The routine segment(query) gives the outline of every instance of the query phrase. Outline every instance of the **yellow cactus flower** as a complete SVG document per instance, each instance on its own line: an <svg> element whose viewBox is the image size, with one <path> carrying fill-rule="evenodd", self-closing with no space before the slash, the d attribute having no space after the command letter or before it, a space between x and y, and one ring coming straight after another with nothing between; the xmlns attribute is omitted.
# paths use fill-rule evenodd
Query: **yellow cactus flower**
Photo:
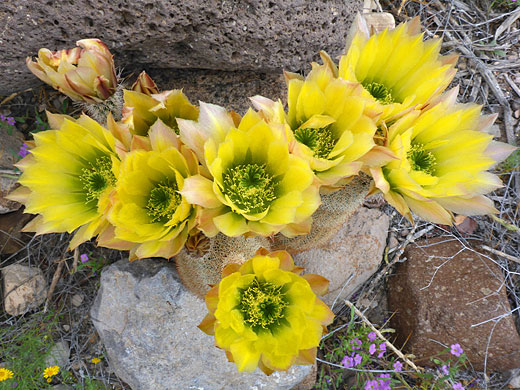
<svg viewBox="0 0 520 390"><path fill-rule="evenodd" d="M418 17L391 30L386 29L382 32L370 36L366 22L359 14L356 19L352 33L349 37L345 55L341 57L339 64L339 77L349 81L357 81L363 85L365 96L373 98L374 108L382 113L380 120L391 120L412 107L419 109L425 105L434 97L439 95L448 87L456 72L455 66L458 56L454 55L440 56L441 39L431 39L423 42L423 36L420 32L421 27Z"/></svg>
<svg viewBox="0 0 520 390"><path fill-rule="evenodd" d="M35 146L26 157L16 165L23 172L19 180L21 186L10 194L8 198L24 203L26 213L40 214L25 227L23 231L32 231L38 234L54 232L72 232L79 228L70 244L71 249L96 235L109 224L103 215L109 203L109 194L113 190L116 181L115 176L119 160L115 152L116 140L109 131L84 114L79 119L47 113L51 127L59 130L50 130L34 134Z"/></svg>
<svg viewBox="0 0 520 390"><path fill-rule="evenodd" d="M359 83L352 83L335 77L331 68L326 65L319 66L314 63L314 68L305 79L294 74L286 73L288 85L288 114L284 115L282 104L259 96L252 98L255 108L260 109L268 121L287 123L290 129L287 134L291 148L291 152L306 159L320 181L321 186L339 186L345 183L347 179L357 174L363 165L359 159L376 146L373 137L377 129L373 112L365 110L367 99L362 97L363 89Z"/></svg>
<svg viewBox="0 0 520 390"><path fill-rule="evenodd" d="M290 153L283 126L269 125L251 108L242 119L234 117L223 108L215 105L201 103L201 114L198 122L179 119L180 139L195 152L204 166L204 175L196 175L185 180L184 187L180 192L189 202L202 206L199 228L209 237L221 232L228 236L236 236L249 233L266 236L280 232L288 236L308 233L310 229L311 216L320 204L319 190L315 182L314 175L306 161Z"/></svg>
<svg viewBox="0 0 520 390"><path fill-rule="evenodd" d="M124 90L124 101L122 122L128 125L131 132L137 135L147 135L151 126L159 119L177 133L178 135L179 131L176 118L193 120L197 120L199 114L199 110L196 106L192 105L181 90L171 90L158 93L139 92L138 90Z"/></svg>
<svg viewBox="0 0 520 390"><path fill-rule="evenodd" d="M181 250L196 222L196 218L199 207L188 203L180 193L184 186L184 181L189 177L199 173L198 162L193 152L181 144L177 136L159 118L152 127L149 134L149 145L141 144L141 149L133 150L124 155L117 177L116 191L111 196L112 205L107 216L112 225L98 237L98 242L101 246L130 250L130 260L148 257L161 257L170 258Z"/></svg>
<svg viewBox="0 0 520 390"><path fill-rule="evenodd" d="M426 220L436 223L451 224L453 219L452 212L464 215L478 215L496 212L492 201L483 195L503 185L500 179L486 170L512 152L515 148L503 143L492 141L493 136L484 132L493 122L496 116L480 116L481 106L474 104L456 104L457 88L447 93L433 105L422 111L415 110L403 116L389 127L387 145L398 158L382 167L370 169L377 188L383 192L385 199L402 214L412 220L410 210Z"/></svg>
<svg viewBox="0 0 520 390"><path fill-rule="evenodd" d="M14 373L12 371L5 368L0 368L0 382L4 381L13 377L14 375Z"/></svg>
<svg viewBox="0 0 520 390"><path fill-rule="evenodd" d="M326 326L333 322L334 314L316 295L322 295L327 292L328 282L325 278L314 274L298 275L303 269L295 266L291 257L285 250L269 253L265 250L260 250L255 257L251 258L242 265L232 264L225 267L222 273L222 280L207 293L205 300L209 313L198 327L206 333L215 336L215 343L217 347L224 349L229 360L234 362L239 372L252 372L258 367L269 376L274 371L287 370L294 364L314 364L316 351Z"/></svg>
<svg viewBox="0 0 520 390"><path fill-rule="evenodd" d="M146 95L150 96L153 94L158 94L159 92L158 87L149 75L144 71L139 74L139 75L135 83L132 85L131 90L134 91L146 94Z"/></svg>
<svg viewBox="0 0 520 390"><path fill-rule="evenodd" d="M100 103L112 96L116 90L117 84L117 79L112 55L105 44L98 39L83 39L76 42L79 47L71 49L60 50L54 52L44 48L39 50L36 62L29 57L25 60L30 71L40 79L74 100L90 103Z"/></svg>

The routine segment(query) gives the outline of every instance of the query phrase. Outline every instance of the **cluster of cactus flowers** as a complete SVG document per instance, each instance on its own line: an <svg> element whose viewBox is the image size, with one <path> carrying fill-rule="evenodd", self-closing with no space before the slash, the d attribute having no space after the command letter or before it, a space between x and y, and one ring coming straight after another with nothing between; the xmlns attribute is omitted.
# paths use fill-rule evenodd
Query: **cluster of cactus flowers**
<svg viewBox="0 0 520 390"><path fill-rule="evenodd" d="M321 52L322 64L313 63L311 72L306 76L285 72L289 106L260 96L251 97L253 105L243 116L214 104L200 102L198 107L190 103L181 90L161 91L144 71L129 90L118 84L113 58L106 45L96 39L80 40L77 48L54 52L41 48L36 63L27 58L28 67L36 76L76 101L83 102L93 118L83 113L79 118L47 113L51 130L34 134L34 141L28 141L29 153L18 164L21 185L9 197L24 204L26 213L38 214L24 229L40 234L54 232L74 233L69 249L95 237L99 246L129 251L131 260L148 257L173 258L191 237L202 234L211 238L220 233L230 237L283 235L289 237L307 234L312 228L312 216L320 204L320 196L349 186L349 182L360 173L373 177L371 193L381 192L386 200L410 221L414 214L434 223L451 224L455 214L480 215L496 212L492 201L483 195L501 186L500 179L487 170L514 150L509 145L494 141L487 131L497 116L481 114L481 105L456 103L458 88L446 91L455 74L456 55L440 56L440 39L423 40L418 18L381 33L370 32L362 18L358 15L338 65L325 52ZM268 374L276 370L286 370L293 364L312 364L322 333L334 316L316 295L326 293L327 281L316 275L300 275L288 252L260 252L246 263L226 266L221 280L205 297L210 312L199 328L215 336L216 342L241 371L252 371L258 367Z"/></svg>

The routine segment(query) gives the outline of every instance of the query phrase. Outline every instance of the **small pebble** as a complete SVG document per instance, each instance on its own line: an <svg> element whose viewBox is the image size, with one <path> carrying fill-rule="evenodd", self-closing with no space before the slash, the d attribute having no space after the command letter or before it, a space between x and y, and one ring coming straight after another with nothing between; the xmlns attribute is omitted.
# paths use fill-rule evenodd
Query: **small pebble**
<svg viewBox="0 0 520 390"><path fill-rule="evenodd" d="M396 237L395 233L390 233L388 244L388 249L390 250L396 247L399 243L399 242Z"/></svg>
<svg viewBox="0 0 520 390"><path fill-rule="evenodd" d="M63 327L64 330L68 332L70 330L70 326L66 324L64 324Z"/></svg>
<svg viewBox="0 0 520 390"><path fill-rule="evenodd" d="M406 237L409 233L409 230L407 229L403 229L400 233L402 237Z"/></svg>
<svg viewBox="0 0 520 390"><path fill-rule="evenodd" d="M77 307L81 306L82 303L84 299L84 296L79 294L75 294L72 298L71 301L74 306Z"/></svg>

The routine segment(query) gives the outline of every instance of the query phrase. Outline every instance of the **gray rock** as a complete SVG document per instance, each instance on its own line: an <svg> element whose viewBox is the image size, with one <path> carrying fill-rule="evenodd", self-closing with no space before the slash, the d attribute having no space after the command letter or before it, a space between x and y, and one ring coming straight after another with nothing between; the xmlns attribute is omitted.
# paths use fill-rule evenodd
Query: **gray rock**
<svg viewBox="0 0 520 390"><path fill-rule="evenodd" d="M28 311L36 308L44 302L47 294L47 285L42 272L39 268L18 264L13 264L3 268L2 267L4 303L4 308L7 313L14 316L22 315Z"/></svg>
<svg viewBox="0 0 520 390"><path fill-rule="evenodd" d="M138 71L143 67L176 68L194 68L228 70L245 69L263 71L286 69L294 71L307 67L309 62L317 59L319 50L326 50L334 57L342 52L350 25L356 12L361 11L363 1L321 0L311 2L298 0L220 1L203 2L199 1L137 0L130 3L120 0L72 0L65 2L4 0L0 6L0 44L3 48L0 66L3 81L0 87L1 96L33 86L37 81L25 67L25 57L36 54L39 48L45 47L54 50L72 47L77 39L97 37L105 41L116 57L116 65Z"/></svg>
<svg viewBox="0 0 520 390"><path fill-rule="evenodd" d="M204 302L187 291L180 282L173 266L163 261L146 259L134 262L120 261L103 270L100 288L91 311L92 320L106 348L109 362L115 373L135 390L168 390L201 389L206 390L223 389L236 390L249 389L276 390L291 389L308 375L313 366L297 366L285 373L274 373L268 377L258 370L253 373L238 373L234 364L228 362L224 352L214 346L214 339L196 328L207 312Z"/></svg>
<svg viewBox="0 0 520 390"><path fill-rule="evenodd" d="M380 265L388 234L389 222L388 216L377 209L370 209L362 207L348 219L328 243L322 247L307 250L299 253L294 256L295 263L305 268L305 273L314 273L322 275L329 280L329 293L321 299L330 306L336 299L338 303L352 294L369 278L373 275ZM352 274L352 279L347 282Z"/></svg>
<svg viewBox="0 0 520 390"><path fill-rule="evenodd" d="M69 365L70 350L68 342L62 340L58 342L52 347L47 356L45 360L46 367L57 365L62 369Z"/></svg>

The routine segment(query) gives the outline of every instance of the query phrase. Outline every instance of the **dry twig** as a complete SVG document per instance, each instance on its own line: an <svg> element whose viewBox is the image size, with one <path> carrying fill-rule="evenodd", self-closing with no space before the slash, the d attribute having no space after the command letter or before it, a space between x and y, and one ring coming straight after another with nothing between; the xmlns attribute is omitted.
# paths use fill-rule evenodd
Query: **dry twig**
<svg viewBox="0 0 520 390"><path fill-rule="evenodd" d="M363 322L369 326L371 330L375 332L378 337L385 342L386 345L400 358L404 361L411 367L418 372L422 371L421 370L387 339L385 338L379 330L375 328L371 322L365 317L363 313L356 308L349 300L345 300L345 304L355 312L360 318Z"/></svg>

